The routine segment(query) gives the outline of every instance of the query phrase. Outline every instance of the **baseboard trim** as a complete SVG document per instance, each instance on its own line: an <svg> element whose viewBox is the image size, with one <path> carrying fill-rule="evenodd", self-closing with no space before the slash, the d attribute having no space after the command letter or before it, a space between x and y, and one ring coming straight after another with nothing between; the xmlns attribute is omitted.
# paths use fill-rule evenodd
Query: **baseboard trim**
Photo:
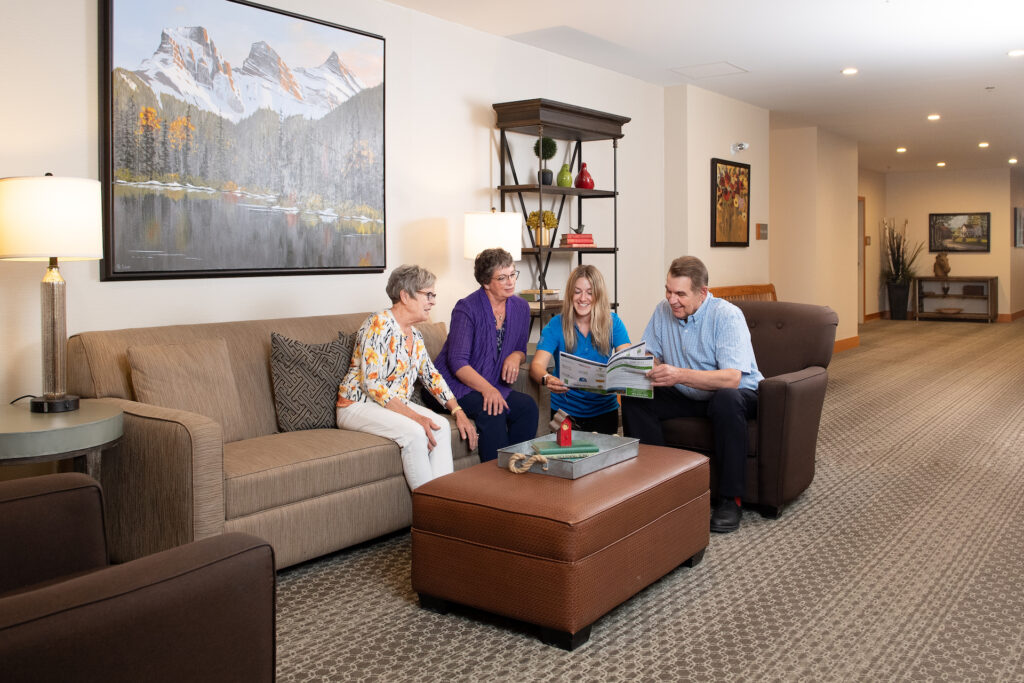
<svg viewBox="0 0 1024 683"><path fill-rule="evenodd" d="M876 312L874 313L865 315L864 322L868 322L873 320L877 320L882 318L882 312Z"/></svg>
<svg viewBox="0 0 1024 683"><path fill-rule="evenodd" d="M838 353L842 351L858 347L860 346L859 336L854 336L854 337L838 340L834 342L834 353Z"/></svg>

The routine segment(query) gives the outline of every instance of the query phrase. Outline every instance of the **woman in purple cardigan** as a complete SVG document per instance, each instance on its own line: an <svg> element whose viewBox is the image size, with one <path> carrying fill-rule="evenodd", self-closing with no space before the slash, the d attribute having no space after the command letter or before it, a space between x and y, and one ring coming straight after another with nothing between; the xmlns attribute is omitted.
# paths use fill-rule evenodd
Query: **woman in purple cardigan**
<svg viewBox="0 0 1024 683"><path fill-rule="evenodd" d="M481 288L457 302L452 312L449 335L434 363L468 417L475 420L479 436L479 455L482 462L497 458L497 450L507 445L532 439L537 435L538 407L532 398L511 388L518 376L520 367L525 358L530 326L530 312L528 303L514 294L518 275L510 254L503 249L494 248L482 251L475 259L474 274Z"/></svg>

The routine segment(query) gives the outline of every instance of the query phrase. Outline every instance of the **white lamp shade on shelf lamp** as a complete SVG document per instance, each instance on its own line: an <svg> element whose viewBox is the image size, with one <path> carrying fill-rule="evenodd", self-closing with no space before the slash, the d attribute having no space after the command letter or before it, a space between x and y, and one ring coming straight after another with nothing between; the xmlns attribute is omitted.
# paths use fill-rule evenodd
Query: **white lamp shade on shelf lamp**
<svg viewBox="0 0 1024 683"><path fill-rule="evenodd" d="M488 248L503 248L511 254L514 262L522 259L521 247L522 243L522 219L519 213L511 212L499 212L493 210L485 212L469 212L465 213L464 232L464 258L474 260L478 254Z"/></svg>
<svg viewBox="0 0 1024 683"><path fill-rule="evenodd" d="M0 259L24 261L48 261L49 265L41 285L42 319L43 396L32 399L31 408L33 412L63 412L78 409L78 397L66 395L66 284L59 271L58 260L94 260L102 258L102 215L101 184L97 180L63 177L28 177L0 178Z"/></svg>

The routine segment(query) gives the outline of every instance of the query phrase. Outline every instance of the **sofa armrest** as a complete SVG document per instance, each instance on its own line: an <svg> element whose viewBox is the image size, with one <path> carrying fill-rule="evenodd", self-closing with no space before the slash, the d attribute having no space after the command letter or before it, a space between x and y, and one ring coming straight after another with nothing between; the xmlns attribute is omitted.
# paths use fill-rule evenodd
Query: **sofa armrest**
<svg viewBox="0 0 1024 683"><path fill-rule="evenodd" d="M828 376L826 368L815 366L768 378L760 382L758 403L760 503L777 508L793 499L809 486L814 477L816 445Z"/></svg>
<svg viewBox="0 0 1024 683"><path fill-rule="evenodd" d="M202 415L123 399L105 398L98 400L118 406L124 413L124 434L120 445L104 454L101 472L107 507L111 560L122 562L223 532L225 519L222 429L218 423Z"/></svg>
<svg viewBox="0 0 1024 683"><path fill-rule="evenodd" d="M0 598L0 658L5 679L24 681L57 681L72 678L81 681L273 681L275 666L275 581L273 551L265 541L245 534L234 533L221 535L31 591Z"/></svg>
<svg viewBox="0 0 1024 683"><path fill-rule="evenodd" d="M69 575L101 568L107 566L107 550L104 529L102 494L96 480L83 474L63 473L19 479L0 483L0 564L0 594Z"/></svg>

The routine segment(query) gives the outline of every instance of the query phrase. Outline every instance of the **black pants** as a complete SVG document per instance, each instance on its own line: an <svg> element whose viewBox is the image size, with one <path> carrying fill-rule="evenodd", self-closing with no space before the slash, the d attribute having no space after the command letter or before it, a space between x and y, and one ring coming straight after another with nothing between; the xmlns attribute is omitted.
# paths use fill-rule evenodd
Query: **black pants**
<svg viewBox="0 0 1024 683"><path fill-rule="evenodd" d="M497 450L509 445L533 439L536 435L538 426L538 408L536 402L526 394L513 390L506 399L509 409L497 415L489 415L483 408L483 398L480 392L472 391L458 400L459 404L465 411L467 416L475 422L478 433L478 452L481 462L497 459ZM420 394L427 407L442 413L446 412L428 391L421 390Z"/></svg>
<svg viewBox="0 0 1024 683"><path fill-rule="evenodd" d="M718 495L725 498L742 497L745 490L746 457L748 448L747 420L757 416L757 392L749 389L718 389L707 402L688 398L673 387L655 387L654 399L645 399L624 397L622 405L624 434L639 439L642 444L666 446L661 422L678 417L706 417L711 420L714 440L714 458L718 471Z"/></svg>
<svg viewBox="0 0 1024 683"><path fill-rule="evenodd" d="M588 432L596 432L605 434L616 435L618 431L619 425L618 409L594 416L584 417L569 416L573 430ZM551 413L552 419L558 410L552 409Z"/></svg>

